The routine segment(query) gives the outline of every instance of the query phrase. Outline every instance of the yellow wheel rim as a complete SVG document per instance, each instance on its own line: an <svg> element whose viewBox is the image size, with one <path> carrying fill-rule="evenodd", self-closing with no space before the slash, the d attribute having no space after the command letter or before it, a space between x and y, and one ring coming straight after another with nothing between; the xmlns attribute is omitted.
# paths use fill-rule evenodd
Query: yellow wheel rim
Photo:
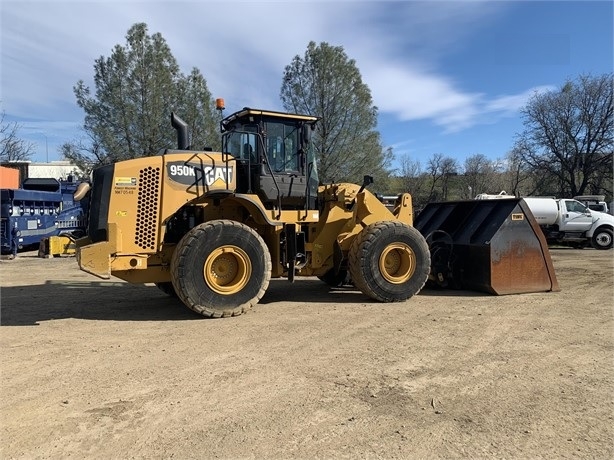
<svg viewBox="0 0 614 460"><path fill-rule="evenodd" d="M379 269L383 277L389 282L395 284L401 284L409 280L414 274L416 267L416 258L414 253L410 247L404 243L393 243L386 247L380 256L379 261Z"/></svg>
<svg viewBox="0 0 614 460"><path fill-rule="evenodd" d="M240 292L246 285L251 277L252 269L251 262L246 252L240 248L235 246L223 246L213 251L207 258L204 265L204 278L211 289L217 293L224 295L234 294Z"/></svg>

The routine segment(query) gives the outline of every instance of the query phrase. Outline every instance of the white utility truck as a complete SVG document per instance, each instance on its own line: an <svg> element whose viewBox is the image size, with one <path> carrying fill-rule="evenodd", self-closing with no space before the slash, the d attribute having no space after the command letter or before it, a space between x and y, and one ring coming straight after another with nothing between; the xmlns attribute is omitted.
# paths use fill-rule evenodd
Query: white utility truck
<svg viewBox="0 0 614 460"><path fill-rule="evenodd" d="M600 212L609 213L609 210L607 204L604 200L605 200L605 195L583 195L581 196L574 196L574 199L589 207L589 209Z"/></svg>
<svg viewBox="0 0 614 460"><path fill-rule="evenodd" d="M579 248L590 244L596 249L609 249L613 248L614 232L614 216L606 213L592 210L577 200L571 199L558 199L551 197L523 197L549 243L565 243ZM504 199L515 197L502 192L496 195L480 194L474 199Z"/></svg>

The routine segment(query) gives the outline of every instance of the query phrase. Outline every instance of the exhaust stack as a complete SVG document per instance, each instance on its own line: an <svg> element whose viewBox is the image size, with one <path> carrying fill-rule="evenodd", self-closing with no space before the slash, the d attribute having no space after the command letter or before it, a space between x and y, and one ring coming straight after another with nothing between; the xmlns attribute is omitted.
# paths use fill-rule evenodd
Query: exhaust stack
<svg viewBox="0 0 614 460"><path fill-rule="evenodd" d="M177 141L179 150L190 150L189 139L188 128L188 124L173 112L171 114L171 123L173 127L177 132Z"/></svg>

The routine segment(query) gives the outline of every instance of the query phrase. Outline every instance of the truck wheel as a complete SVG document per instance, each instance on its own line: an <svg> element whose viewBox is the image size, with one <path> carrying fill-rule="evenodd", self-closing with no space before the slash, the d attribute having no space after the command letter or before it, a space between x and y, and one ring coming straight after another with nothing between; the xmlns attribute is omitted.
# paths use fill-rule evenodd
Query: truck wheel
<svg viewBox="0 0 614 460"><path fill-rule="evenodd" d="M605 228L598 228L594 233L591 241L593 248L605 250L613 248L613 234L612 230Z"/></svg>
<svg viewBox="0 0 614 460"><path fill-rule="evenodd" d="M227 220L215 220L198 225L190 230L178 243L171 261L171 275L177 296L191 309L206 317L223 317L240 315L258 302L266 290L270 280L272 267L269 251L261 237L251 228L239 222Z"/></svg>
<svg viewBox="0 0 614 460"><path fill-rule="evenodd" d="M418 293L426 283L430 269L430 255L427 243L422 235L414 228L399 221L386 221L369 225L356 236L350 248L349 261L351 279L362 292L372 298L384 302L403 301Z"/></svg>

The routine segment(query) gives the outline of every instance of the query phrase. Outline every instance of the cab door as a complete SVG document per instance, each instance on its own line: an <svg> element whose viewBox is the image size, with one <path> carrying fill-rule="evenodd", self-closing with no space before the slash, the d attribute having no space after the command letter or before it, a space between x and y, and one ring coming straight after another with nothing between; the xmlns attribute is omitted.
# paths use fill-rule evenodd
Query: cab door
<svg viewBox="0 0 614 460"><path fill-rule="evenodd" d="M583 232L588 230L592 226L593 218L589 209L581 203L575 200L561 200L561 222L562 224L560 229L569 232Z"/></svg>

